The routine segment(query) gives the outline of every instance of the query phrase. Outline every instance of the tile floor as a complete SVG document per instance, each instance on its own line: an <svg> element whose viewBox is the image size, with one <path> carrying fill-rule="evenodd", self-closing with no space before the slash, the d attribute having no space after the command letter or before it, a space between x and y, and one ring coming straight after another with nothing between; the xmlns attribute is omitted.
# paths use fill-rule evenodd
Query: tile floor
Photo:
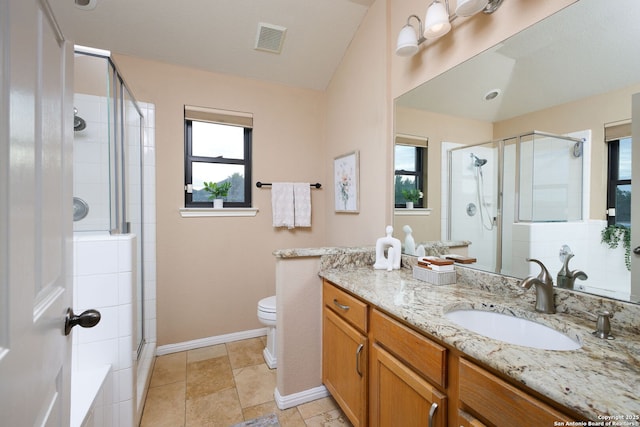
<svg viewBox="0 0 640 427"><path fill-rule="evenodd" d="M160 356L156 360L140 426L145 427L226 427L272 413L276 414L282 427L314 426L333 427L352 427L331 396L282 411L277 408L273 394L276 384L276 370L269 370L261 354L267 337L256 338Z"/></svg>

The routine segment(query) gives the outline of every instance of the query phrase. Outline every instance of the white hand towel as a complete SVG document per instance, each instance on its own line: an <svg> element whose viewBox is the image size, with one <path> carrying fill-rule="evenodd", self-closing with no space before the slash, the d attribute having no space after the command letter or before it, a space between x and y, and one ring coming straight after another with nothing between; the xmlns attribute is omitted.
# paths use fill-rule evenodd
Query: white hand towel
<svg viewBox="0 0 640 427"><path fill-rule="evenodd" d="M273 182L271 192L272 200L273 227L281 227L294 228L294 200L293 183L277 183Z"/></svg>
<svg viewBox="0 0 640 427"><path fill-rule="evenodd" d="M295 227L311 227L311 196L310 183L293 183L294 201L294 209Z"/></svg>

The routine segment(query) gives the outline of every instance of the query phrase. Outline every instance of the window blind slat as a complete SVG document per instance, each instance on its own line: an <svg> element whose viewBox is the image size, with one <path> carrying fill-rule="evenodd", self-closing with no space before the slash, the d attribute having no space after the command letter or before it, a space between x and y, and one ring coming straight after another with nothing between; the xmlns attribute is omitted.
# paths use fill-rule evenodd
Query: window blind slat
<svg viewBox="0 0 640 427"><path fill-rule="evenodd" d="M420 147L428 147L428 138L410 135L402 134L396 134L395 139L396 144L413 146Z"/></svg>

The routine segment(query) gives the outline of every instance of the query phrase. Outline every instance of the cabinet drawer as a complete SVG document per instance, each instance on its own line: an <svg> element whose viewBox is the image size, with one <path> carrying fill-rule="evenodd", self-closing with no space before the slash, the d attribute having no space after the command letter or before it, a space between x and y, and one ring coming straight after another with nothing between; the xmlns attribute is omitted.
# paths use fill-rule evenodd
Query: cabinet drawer
<svg viewBox="0 0 640 427"><path fill-rule="evenodd" d="M392 353L428 379L434 384L446 388L446 348L434 342L376 310L372 310L371 319L372 338L381 344Z"/></svg>
<svg viewBox="0 0 640 427"><path fill-rule="evenodd" d="M323 301L324 305L334 311L342 318L357 328L362 332L367 332L367 305L361 301L338 288L329 282L324 280L323 285Z"/></svg>
<svg viewBox="0 0 640 427"><path fill-rule="evenodd" d="M460 359L459 370L459 399L465 408L469 409L490 423L496 425L522 425L553 426L556 421L567 419L566 415L561 413L545 403L529 395L465 359Z"/></svg>
<svg viewBox="0 0 640 427"><path fill-rule="evenodd" d="M459 409L458 414L458 423L460 427L487 427L487 426L474 417L467 413Z"/></svg>

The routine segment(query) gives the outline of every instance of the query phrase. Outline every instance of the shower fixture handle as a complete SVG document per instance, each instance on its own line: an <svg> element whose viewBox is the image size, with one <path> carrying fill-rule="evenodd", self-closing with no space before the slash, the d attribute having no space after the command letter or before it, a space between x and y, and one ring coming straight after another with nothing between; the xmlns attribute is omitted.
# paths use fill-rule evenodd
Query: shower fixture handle
<svg viewBox="0 0 640 427"><path fill-rule="evenodd" d="M68 308L66 313L64 331L66 336L70 335L71 330L74 326L79 325L84 328L91 328L98 324L101 320L101 316L100 312L94 309L90 309L85 311L78 315L74 314L73 310L70 308Z"/></svg>

